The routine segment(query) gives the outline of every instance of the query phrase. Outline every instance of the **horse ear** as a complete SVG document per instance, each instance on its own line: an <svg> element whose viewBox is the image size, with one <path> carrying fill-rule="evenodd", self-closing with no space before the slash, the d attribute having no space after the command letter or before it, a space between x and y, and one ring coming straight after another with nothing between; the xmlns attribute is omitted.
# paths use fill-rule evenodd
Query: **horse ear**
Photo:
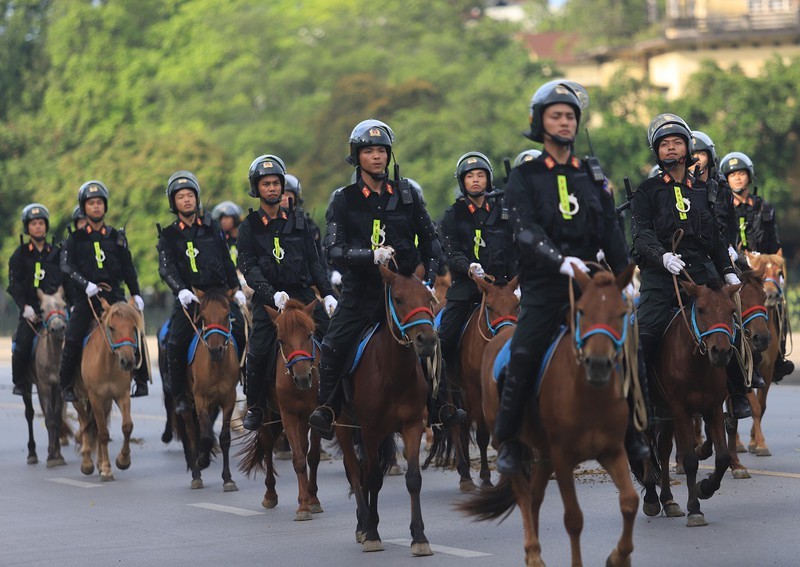
<svg viewBox="0 0 800 567"><path fill-rule="evenodd" d="M488 293L492 285L483 278L476 277L472 278L475 282L477 286L482 293Z"/></svg>
<svg viewBox="0 0 800 567"><path fill-rule="evenodd" d="M197 297L200 301L201 300L204 298L205 294L205 292L199 289L197 289L193 288L193 292Z"/></svg>
<svg viewBox="0 0 800 567"><path fill-rule="evenodd" d="M416 269L415 272L416 277L424 281L425 273L425 269L423 265L424 264L419 264Z"/></svg>
<svg viewBox="0 0 800 567"><path fill-rule="evenodd" d="M776 254L776 255L781 257L782 259L783 257L783 255L782 248L779 248Z"/></svg>
<svg viewBox="0 0 800 567"><path fill-rule="evenodd" d="M582 292L586 290L592 279L588 274L579 269L572 263L574 274L574 279L578 284Z"/></svg>
<svg viewBox="0 0 800 567"><path fill-rule="evenodd" d="M44 294L42 290L41 289L37 289L36 293L38 298L39 298L40 302L43 300L44 296Z"/></svg>
<svg viewBox="0 0 800 567"><path fill-rule="evenodd" d="M103 311L107 311L109 309L110 305L107 300L103 297L100 297L100 303L103 310Z"/></svg>
<svg viewBox="0 0 800 567"><path fill-rule="evenodd" d="M508 282L507 286L512 290L517 288L519 284L518 277L519 276L515 276Z"/></svg>
<svg viewBox="0 0 800 567"><path fill-rule="evenodd" d="M56 293L61 299L64 299L65 297L65 291L63 285L60 285L57 290Z"/></svg>
<svg viewBox="0 0 800 567"><path fill-rule="evenodd" d="M698 286L690 282L682 280L679 280L681 285L691 297L696 297L698 292Z"/></svg>
<svg viewBox="0 0 800 567"><path fill-rule="evenodd" d="M625 289L626 286L631 283L636 265L631 262L623 272L616 276L616 283L617 287L621 290Z"/></svg>
<svg viewBox="0 0 800 567"><path fill-rule="evenodd" d="M315 308L318 302L318 299L314 299L313 301L303 308L303 309L307 314L312 315Z"/></svg>
<svg viewBox="0 0 800 567"><path fill-rule="evenodd" d="M265 305L265 308L273 320L277 320L277 319L280 314L277 310L269 306Z"/></svg>
<svg viewBox="0 0 800 567"><path fill-rule="evenodd" d="M733 297L736 293L740 291L743 286L742 282L739 284L731 285L727 285L723 287L723 289L727 294L729 297L733 298Z"/></svg>
<svg viewBox="0 0 800 567"><path fill-rule="evenodd" d="M134 307L136 306L135 300L134 299L132 295L127 301L128 304Z"/></svg>
<svg viewBox="0 0 800 567"><path fill-rule="evenodd" d="M390 270L385 266L379 263L379 268L383 281L388 284L392 284L396 278L396 274Z"/></svg>

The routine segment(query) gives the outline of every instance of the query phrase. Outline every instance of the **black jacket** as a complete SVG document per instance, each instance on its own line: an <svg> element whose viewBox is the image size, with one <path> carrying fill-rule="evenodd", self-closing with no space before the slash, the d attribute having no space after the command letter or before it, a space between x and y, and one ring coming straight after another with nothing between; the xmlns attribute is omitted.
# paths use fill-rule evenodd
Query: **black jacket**
<svg viewBox="0 0 800 567"><path fill-rule="evenodd" d="M60 262L61 270L75 284L77 297L85 297L85 287L89 281L98 285L104 283L110 285L112 294L122 298L121 282L125 283L131 295L140 295L138 278L124 232L104 224L100 230L94 231L89 224L82 229L72 232L65 241L62 248Z"/></svg>
<svg viewBox="0 0 800 567"><path fill-rule="evenodd" d="M747 202L738 204L733 207L736 223L736 241L743 249L768 254L775 254L781 247L774 207L759 196L755 195L749 195Z"/></svg>
<svg viewBox="0 0 800 567"><path fill-rule="evenodd" d="M21 245L15 250L9 261L9 284L7 290L21 311L28 304L39 313L39 301L36 290L40 290L44 293L52 294L62 285L63 275L60 269L60 259L61 247L47 242L41 252L29 241Z"/></svg>

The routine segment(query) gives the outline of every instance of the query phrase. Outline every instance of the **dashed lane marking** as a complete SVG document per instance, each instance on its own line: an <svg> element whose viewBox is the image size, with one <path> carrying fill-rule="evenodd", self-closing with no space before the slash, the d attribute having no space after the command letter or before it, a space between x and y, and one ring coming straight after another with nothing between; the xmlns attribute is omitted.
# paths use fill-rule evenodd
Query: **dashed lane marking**
<svg viewBox="0 0 800 567"><path fill-rule="evenodd" d="M264 515L266 512L257 511L222 505L211 503L194 503L188 505L193 507L210 510L246 517L251 516Z"/></svg>
<svg viewBox="0 0 800 567"><path fill-rule="evenodd" d="M80 488L100 488L104 485L82 481L75 480L67 478L48 478L47 481L59 484Z"/></svg>
<svg viewBox="0 0 800 567"><path fill-rule="evenodd" d="M431 544L430 547L433 552L465 558L473 558L490 556L491 554L446 546ZM412 544L412 539L390 539L383 542L394 544L399 546L408 547Z"/></svg>

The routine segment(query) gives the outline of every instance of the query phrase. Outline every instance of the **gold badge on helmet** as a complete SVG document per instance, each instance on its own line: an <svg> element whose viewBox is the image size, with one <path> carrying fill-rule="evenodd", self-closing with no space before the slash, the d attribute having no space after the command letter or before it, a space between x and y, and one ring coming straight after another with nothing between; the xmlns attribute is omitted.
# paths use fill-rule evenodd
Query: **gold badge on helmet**
<svg viewBox="0 0 800 567"><path fill-rule="evenodd" d="M34 208L31 210L31 214L38 214L40 213L40 209L38 208Z"/></svg>
<svg viewBox="0 0 800 567"><path fill-rule="evenodd" d="M381 134L380 129L376 128L372 128L374 129L370 129L369 134L370 137L380 137Z"/></svg>
<svg viewBox="0 0 800 567"><path fill-rule="evenodd" d="M94 192L99 191L99 187L98 186L93 184L94 185L90 185L88 189L90 193L91 192Z"/></svg>
<svg viewBox="0 0 800 567"><path fill-rule="evenodd" d="M571 92L569 89L564 86L559 84L554 88L554 92L558 94L570 94Z"/></svg>
<svg viewBox="0 0 800 567"><path fill-rule="evenodd" d="M266 162L262 162L261 166L265 169L272 169L274 166L272 162L270 161L264 161Z"/></svg>
<svg viewBox="0 0 800 567"><path fill-rule="evenodd" d="M184 178L180 178L178 181L178 183L184 184L182 183L188 183L188 179Z"/></svg>
<svg viewBox="0 0 800 567"><path fill-rule="evenodd" d="M738 158L732 158L729 163L731 164L729 165L734 165L738 164L739 161Z"/></svg>
<svg viewBox="0 0 800 567"><path fill-rule="evenodd" d="M467 159L466 163L469 164L477 163L478 161L478 159L474 157L471 157Z"/></svg>

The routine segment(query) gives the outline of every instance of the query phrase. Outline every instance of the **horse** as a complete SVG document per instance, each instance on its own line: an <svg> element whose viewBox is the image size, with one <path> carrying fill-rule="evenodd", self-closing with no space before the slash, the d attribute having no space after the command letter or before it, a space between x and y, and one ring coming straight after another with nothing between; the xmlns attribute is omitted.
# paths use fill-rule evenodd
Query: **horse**
<svg viewBox="0 0 800 567"><path fill-rule="evenodd" d="M385 303L387 319L374 334L364 349L360 363L346 381L351 390L347 392L348 401L335 424L336 435L342 449L347 477L357 502L357 525L355 535L365 553L383 550L378 528L378 495L396 450L394 432L402 433L407 463L406 487L411 497L411 553L415 556L432 555L431 547L424 533L420 497L422 479L419 460L420 446L425 423L423 419L429 386L423 374L420 358L432 358L436 352L438 340L433 327L432 296L423 283L424 271L420 265L413 275L394 273L382 264L379 268L385 287ZM354 427L359 427L360 462L354 444Z"/></svg>
<svg viewBox="0 0 800 567"><path fill-rule="evenodd" d="M317 395L319 388L318 367L320 356L320 348L314 336L315 328L313 313L316 301L307 306L296 300L289 300L282 312L266 307L276 325L278 343L283 365L277 365L274 385L270 389L269 399L276 404L280 411L280 419L291 450L291 457L298 484L298 507L295 514L295 521L312 520L312 514L324 512L317 496L317 472L320 459L320 438L318 433L312 430L310 444L308 418L317 405ZM275 485L273 454L276 428L271 424L265 424L251 435L245 447L239 454L244 456L239 469L247 475L257 469L265 473L267 490L262 501L264 508L274 508L279 503Z"/></svg>
<svg viewBox="0 0 800 567"><path fill-rule="evenodd" d="M667 327L661 342L658 359L648 371L652 404L670 416L650 426L651 445L656 449L651 459L644 462L631 462L631 470L645 489L643 511L648 516L658 515L662 509L668 517L680 517L686 515L673 498L669 474L669 462L674 434L678 454L685 472L688 490L687 527L707 525L698 500L710 498L719 488L721 480L731 461L726 442L723 421L723 405L727 396L727 366L733 351L736 308L734 297L743 284L724 285L712 280L706 287L682 280L681 285L692 300L691 306L683 306ZM698 414L703 417L715 457L714 471L706 478L697 483L698 457L694 443L695 439L693 417ZM661 496L656 493L656 483L660 480Z"/></svg>
<svg viewBox="0 0 800 567"><path fill-rule="evenodd" d="M200 301L197 320L201 327L195 327L196 336L196 349L187 371L187 388L194 400L194 411L182 414L183 431L181 435L187 467L192 473L191 489L204 488L201 471L209 466L214 445L214 422L221 408L222 414L222 427L219 436L219 444L223 457L223 468L222 475L224 492L233 492L239 490L230 473L229 451L231 442L231 418L236 401L236 389L239 379L239 362L236 348L230 346L233 338L230 316L230 302L233 298L234 290L227 291L213 288L205 291L194 290Z"/></svg>
<svg viewBox="0 0 800 567"><path fill-rule="evenodd" d="M459 487L461 492L470 492L477 488L471 477L469 453L470 425L475 422L475 435L480 454L480 477L483 486L491 486L491 476L487 455L490 433L483 415L481 385L481 367L484 348L502 328L516 326L519 300L514 293L518 282L517 276L507 283L493 284L494 278L473 278L482 294L481 304L472 313L466 324L461 337L457 368L448 369L449 387L460 389L467 418L465 423L454 426L450 431L449 438L441 439L431 450L423 468L435 457L437 465L448 465L450 449L448 441L452 440L455 450L456 467L460 475Z"/></svg>
<svg viewBox="0 0 800 567"><path fill-rule="evenodd" d="M101 481L114 481L108 451L110 437L108 423L113 401L122 413L123 445L116 459L116 467L121 470L127 470L130 466L130 439L133 428L130 408L130 393L132 374L137 364L142 364L144 356L141 344L144 334L144 325L141 313L135 308L132 299L128 302L121 301L110 305L102 296L100 302L104 312L91 332L84 347L79 376L76 380L75 389L79 401L73 403L79 417L82 461L81 472L86 475L91 475L95 469L92 459L93 450L97 449L97 464Z"/></svg>
<svg viewBox="0 0 800 567"><path fill-rule="evenodd" d="M48 454L46 464L48 468L65 465L66 463L61 453L62 439L72 432L65 419L64 404L59 383L59 367L64 341L67 317L66 312L66 303L63 286L53 294L45 294L40 289L36 291L40 302L42 316L42 328L37 332L38 338L34 354L34 363L31 367L30 380L36 387L48 434ZM33 433L33 425L34 411L31 396L24 396L25 414L28 425L28 464L37 464L38 460Z"/></svg>
<svg viewBox="0 0 800 567"><path fill-rule="evenodd" d="M569 329L562 332L552 347L552 356L541 377L538 399L532 394L527 402L520 438L534 454L530 476L523 472L501 476L496 487L486 486L458 506L461 511L483 520L504 518L518 505L521 511L525 535L524 545L526 566L543 566L539 536L539 512L550 476L554 472L565 508L564 523L570 538L573 566L582 565L580 542L583 520L575 489L574 468L587 459L596 459L608 472L620 493L619 500L623 523L622 535L605 563L609 566L628 566L633 548L633 526L639 498L629 475L624 441L628 417L622 354L629 346L630 307L625 302L622 291L630 282L634 268L632 264L618 276L601 270L592 277L575 269L575 280L582 292L580 299L570 308ZM493 428L499 405L499 395L495 379L495 362L515 331L507 326L491 340L484 350L481 371L484 411L489 425Z"/></svg>

